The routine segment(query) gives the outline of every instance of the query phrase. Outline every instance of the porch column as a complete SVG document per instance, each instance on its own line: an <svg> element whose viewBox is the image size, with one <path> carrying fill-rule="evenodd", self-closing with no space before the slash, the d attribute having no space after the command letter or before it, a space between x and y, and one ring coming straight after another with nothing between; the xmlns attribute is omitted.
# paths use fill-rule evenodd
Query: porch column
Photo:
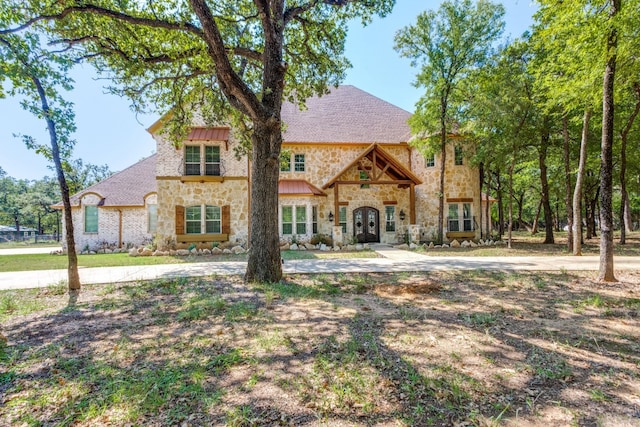
<svg viewBox="0 0 640 427"><path fill-rule="evenodd" d="M415 198L415 184L411 182L410 187L410 213L409 211L410 217L410 224L416 224L416 219Z"/></svg>
<svg viewBox="0 0 640 427"><path fill-rule="evenodd" d="M339 184L335 183L337 184L334 184L334 210L333 212L334 216L334 220L338 225L339 223L339 192L338 188Z"/></svg>

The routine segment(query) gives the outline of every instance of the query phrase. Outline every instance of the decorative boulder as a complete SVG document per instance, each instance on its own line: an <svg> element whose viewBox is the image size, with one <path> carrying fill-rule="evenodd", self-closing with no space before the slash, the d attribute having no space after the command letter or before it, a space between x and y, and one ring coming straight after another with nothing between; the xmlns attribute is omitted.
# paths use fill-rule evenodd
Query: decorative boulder
<svg viewBox="0 0 640 427"><path fill-rule="evenodd" d="M202 250L202 254L205 255L211 255L211 250L210 250L207 248L206 248Z"/></svg>
<svg viewBox="0 0 640 427"><path fill-rule="evenodd" d="M453 248L459 248L461 246L460 242L459 242L455 239L450 243L450 247Z"/></svg>
<svg viewBox="0 0 640 427"><path fill-rule="evenodd" d="M293 243L291 244L289 249L294 251L299 249L299 246L295 243Z"/></svg>
<svg viewBox="0 0 640 427"><path fill-rule="evenodd" d="M430 242L428 246L429 248L433 249L435 246L433 242Z"/></svg>
<svg viewBox="0 0 640 427"><path fill-rule="evenodd" d="M320 246L320 250L323 251L329 251L329 249L327 245L323 243Z"/></svg>
<svg viewBox="0 0 640 427"><path fill-rule="evenodd" d="M479 244L474 243L476 242L471 241L469 244L469 246L474 248L479 246L477 245Z"/></svg>
<svg viewBox="0 0 640 427"><path fill-rule="evenodd" d="M401 244L394 246L394 248L403 250L407 250L409 249L409 245L402 243L404 244Z"/></svg>
<svg viewBox="0 0 640 427"><path fill-rule="evenodd" d="M460 245L461 247L466 248L470 247L470 242L465 240L466 241L463 241Z"/></svg>
<svg viewBox="0 0 640 427"><path fill-rule="evenodd" d="M129 250L129 256L133 257L137 257L138 255L138 253L137 248L133 248Z"/></svg>
<svg viewBox="0 0 640 427"><path fill-rule="evenodd" d="M281 244L280 249L281 251L285 251L290 249L290 245L287 243L286 243L282 245Z"/></svg>
<svg viewBox="0 0 640 427"><path fill-rule="evenodd" d="M177 255L180 256L188 256L190 253L190 251L186 249L178 249L176 252Z"/></svg>
<svg viewBox="0 0 640 427"><path fill-rule="evenodd" d="M413 250L418 248L418 245L412 242L411 244L410 242L409 249L412 249Z"/></svg>
<svg viewBox="0 0 640 427"><path fill-rule="evenodd" d="M442 248L448 248L451 247L447 244L444 244L443 243Z"/></svg>
<svg viewBox="0 0 640 427"><path fill-rule="evenodd" d="M223 250L223 254L232 254L232 251L230 249L226 248Z"/></svg>
<svg viewBox="0 0 640 427"><path fill-rule="evenodd" d="M235 246L230 250L235 254L243 254L246 252L244 248L241 246Z"/></svg>
<svg viewBox="0 0 640 427"><path fill-rule="evenodd" d="M211 254L216 255L222 254L223 252L223 250L218 247L215 247L211 249Z"/></svg>
<svg viewBox="0 0 640 427"><path fill-rule="evenodd" d="M303 246L308 250L315 250L316 248L316 246L312 244L308 243L307 243Z"/></svg>
<svg viewBox="0 0 640 427"><path fill-rule="evenodd" d="M150 249L145 247L145 249L144 247L140 253L140 256L151 256L153 253L154 252Z"/></svg>

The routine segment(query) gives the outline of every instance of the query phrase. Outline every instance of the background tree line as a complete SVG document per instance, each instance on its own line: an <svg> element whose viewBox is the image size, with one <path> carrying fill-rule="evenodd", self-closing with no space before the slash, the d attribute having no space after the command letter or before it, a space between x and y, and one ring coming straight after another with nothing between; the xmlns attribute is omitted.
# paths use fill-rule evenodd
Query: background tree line
<svg viewBox="0 0 640 427"><path fill-rule="evenodd" d="M462 134L467 142L467 158L480 169L482 191L498 199L492 212L485 212L484 219L494 219L500 238L506 233L511 248L511 230L524 227L535 233L541 226L544 230L546 243L555 243L554 232L566 227L569 233L568 250L580 255L584 227L587 239L600 234L601 280L613 280L613 228L621 228L619 244L626 244L626 232L638 227L640 183L639 159L640 129L637 118L640 111L640 41L637 24L640 20L639 0L570 0L561 2L540 0L531 30L514 40L501 40L504 10L502 5L485 0L453 0L442 2L438 10L421 13L415 24L405 27L396 34L396 49L419 68L415 85L425 91L410 122L417 139L413 143L427 153L441 153L441 175L438 235L442 236L446 144L450 143L452 133Z"/></svg>
<svg viewBox="0 0 640 427"><path fill-rule="evenodd" d="M37 230L38 234L59 235L60 231L61 211L51 207L61 201L60 188L55 178L46 176L38 180L19 179L9 176L0 166L0 225L14 226L18 231L22 228L31 228ZM70 193L73 194L108 177L113 173L107 165L96 165L84 162L80 159L75 159L63 163L69 185Z"/></svg>

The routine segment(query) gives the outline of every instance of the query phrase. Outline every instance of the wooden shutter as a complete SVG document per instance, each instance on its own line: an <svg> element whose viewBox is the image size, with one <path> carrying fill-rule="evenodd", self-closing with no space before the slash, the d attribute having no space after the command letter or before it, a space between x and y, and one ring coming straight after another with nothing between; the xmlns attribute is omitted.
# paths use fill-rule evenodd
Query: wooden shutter
<svg viewBox="0 0 640 427"><path fill-rule="evenodd" d="M175 219L176 231L176 235L183 234L185 234L185 207L176 205L175 208Z"/></svg>
<svg viewBox="0 0 640 427"><path fill-rule="evenodd" d="M222 206L222 213L221 211L222 217L222 234L230 234L230 205L226 205Z"/></svg>

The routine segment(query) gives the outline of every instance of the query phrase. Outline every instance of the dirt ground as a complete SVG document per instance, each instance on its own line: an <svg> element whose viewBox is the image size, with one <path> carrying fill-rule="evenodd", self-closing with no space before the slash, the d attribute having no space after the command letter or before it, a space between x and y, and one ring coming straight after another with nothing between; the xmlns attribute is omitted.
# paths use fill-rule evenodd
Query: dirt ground
<svg viewBox="0 0 640 427"><path fill-rule="evenodd" d="M597 284L592 273L522 273L474 271L403 274L331 275L297 275L275 285L246 285L238 278L183 279L86 287L76 307L66 307L66 296L56 289L1 294L15 301L9 308L4 304L3 332L9 340L0 347L0 425L62 425L85 426L132 425L164 426L253 425L356 426L436 425L441 426L640 426L640 272L620 273L616 284ZM43 303L29 312L20 307L35 299Z"/></svg>

